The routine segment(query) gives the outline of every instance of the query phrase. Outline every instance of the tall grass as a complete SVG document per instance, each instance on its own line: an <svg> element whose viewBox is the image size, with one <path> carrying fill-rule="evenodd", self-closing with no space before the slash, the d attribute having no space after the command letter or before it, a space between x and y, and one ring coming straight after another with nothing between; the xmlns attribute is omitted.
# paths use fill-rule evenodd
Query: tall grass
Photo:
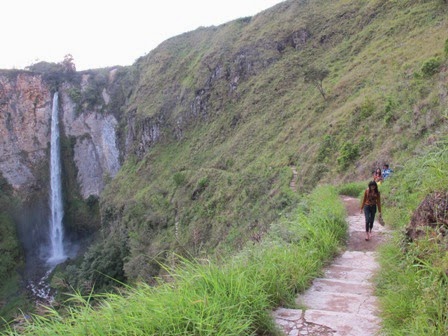
<svg viewBox="0 0 448 336"><path fill-rule="evenodd" d="M427 237L409 243L402 234L403 230L397 230L396 237L386 246L381 250L381 259L382 269L378 277L378 291L383 309L384 329L389 335L446 335L448 328L448 278L447 274L448 264L447 238L428 233ZM398 229L404 228L409 222L412 213L427 194L436 191L446 191L448 179L448 139L444 138L434 146L430 152L408 162L406 167L383 185L385 197L385 220Z"/></svg>
<svg viewBox="0 0 448 336"><path fill-rule="evenodd" d="M368 181L355 181L357 182L352 182L343 184L337 187L339 194L349 196L355 197L359 197L363 192L366 188L368 184Z"/></svg>
<svg viewBox="0 0 448 336"><path fill-rule="evenodd" d="M79 294L72 295L71 301L64 312L49 307L47 316L34 316L31 322L24 326L19 333L26 335L210 335L252 335L273 334L277 333L269 311L280 305L292 305L296 293L305 289L320 272L324 263L336 253L346 234L345 211L333 187L320 187L304 200L295 217L272 225L270 232L260 244L250 243L235 257L221 265L209 260L183 261L178 267L168 269L169 281L161 281L157 287L141 283L135 288L127 288L124 293L83 297ZM17 335L20 331L12 328L4 334Z"/></svg>

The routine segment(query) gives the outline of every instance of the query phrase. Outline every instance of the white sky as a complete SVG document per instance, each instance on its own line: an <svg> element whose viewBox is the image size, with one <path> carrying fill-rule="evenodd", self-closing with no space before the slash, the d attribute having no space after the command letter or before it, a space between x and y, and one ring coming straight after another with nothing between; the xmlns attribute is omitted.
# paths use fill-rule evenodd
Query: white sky
<svg viewBox="0 0 448 336"><path fill-rule="evenodd" d="M77 70L81 70L120 65L131 65L138 58L148 53L164 40L187 31L193 30L201 26L215 26L241 17L252 16L284 0L124 0L79 0L75 1L59 0L2 0L0 4L0 69L20 69L40 61L61 62L67 53L73 56Z"/></svg>

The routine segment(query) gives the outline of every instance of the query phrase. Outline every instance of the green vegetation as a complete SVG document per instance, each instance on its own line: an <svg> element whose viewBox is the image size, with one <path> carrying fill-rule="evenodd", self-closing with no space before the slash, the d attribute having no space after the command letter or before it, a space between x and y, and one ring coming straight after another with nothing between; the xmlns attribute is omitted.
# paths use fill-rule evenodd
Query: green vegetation
<svg viewBox="0 0 448 336"><path fill-rule="evenodd" d="M16 316L16 306L26 307L26 302L24 295L20 294L18 286L19 282L17 270L23 263L23 254L18 239L16 230L13 219L13 214L18 201L13 196L12 189L4 178L0 175L0 265L0 297L3 299L0 302L0 316L5 320L0 320L0 325Z"/></svg>
<svg viewBox="0 0 448 336"><path fill-rule="evenodd" d="M101 207L103 222L101 237L110 241L127 236L123 251L125 278L130 282L158 275L160 262L164 262L171 251L183 256L223 255L239 249L247 242L267 233L270 224L297 204L298 198L288 187L292 174L289 165L295 165L300 173L297 185L300 193L307 193L320 183L338 183L342 180L365 179L377 165L387 162L403 165L430 133L443 132L444 96L439 90L445 91L443 76L423 76L422 64L433 58L441 59L446 38L446 8L437 1L417 1L393 2L367 1L334 1L329 5L321 1L296 2L289 1L249 20L238 20L218 27L204 28L169 39L134 65L136 84L124 108L126 117L135 119L135 141L129 145L130 152L120 174L110 183L102 196ZM317 90L304 81L314 78L325 87L325 102ZM158 142L146 141L156 127L161 136ZM427 71L443 71L446 60L442 60L440 66Z"/></svg>
<svg viewBox="0 0 448 336"><path fill-rule="evenodd" d="M448 266L448 237L428 228L426 237L410 242L403 234L403 228L409 224L412 214L420 203L428 194L438 191L447 192L448 178L448 139L445 137L436 143L431 151L407 163L403 170L394 174L393 179L382 184L382 194L386 196L384 201L385 207L385 221L397 229L395 239L383 249L381 259L382 269L377 279L378 283L377 291L380 296L383 311L384 327L387 334L394 335L445 335L448 327L448 293L446 289L448 282L447 272ZM446 208L441 215L446 219Z"/></svg>
<svg viewBox="0 0 448 336"><path fill-rule="evenodd" d="M442 62L439 58L435 58L433 57L423 63L421 70L424 76L429 77L430 77L438 72L439 72Z"/></svg>
<svg viewBox="0 0 448 336"><path fill-rule="evenodd" d="M448 57L448 38L445 42L444 53L445 51L445 56Z"/></svg>
<svg viewBox="0 0 448 336"><path fill-rule="evenodd" d="M313 67L308 67L304 72L304 79L305 83L310 83L316 87L318 89L324 100L326 99L325 91L323 87L323 83L324 79L328 77L329 73L329 69L321 69Z"/></svg>
<svg viewBox="0 0 448 336"><path fill-rule="evenodd" d="M289 0L252 18L245 18L216 27L204 28L169 39L128 69L119 69L109 112L121 118L119 143L125 158L121 171L107 186L99 200L82 201L76 191L74 170L65 164L68 179L67 216L70 225L80 216L80 229L101 227L83 257L62 267L52 283L60 289L75 288L79 293L67 308L67 320L54 324L41 317L30 329L67 331L73 328L92 328L90 333L107 333L106 328L126 326L160 334L207 333L212 326L218 333L254 334L264 328L269 329L265 309L290 300L296 291L303 289L335 247L333 238L312 230L320 225L307 225L309 218L323 216L313 212L313 200L302 196L322 184L366 179L375 167L387 162L393 167L406 166L406 170L396 172L395 178L381 186L386 205L385 218L397 229L403 227L430 186L440 186L447 182L422 172L427 169L439 178L444 170L435 152L413 163L408 160L446 133L447 69L447 7L438 0L295 1ZM435 332L445 325L443 309L435 310L428 302L436 296L445 278L438 267L447 263L445 257L425 258L411 243L405 251L393 245L389 248L397 257L391 275L385 274L379 288L383 296L387 326L393 332L412 333L411 324L422 323L414 330ZM104 72L84 72L94 80L82 90L78 88L80 77L74 77L69 95L85 108L104 111L102 91L108 80ZM105 302L96 295L83 299L89 292L113 292L119 285L113 278L129 285L145 282L157 287L142 285L125 293L126 301L119 294L108 294ZM341 193L356 196L364 189L366 183L352 183L339 188ZM392 296L412 289L417 292L403 306ZM289 187L292 176L291 165L299 171L297 195ZM291 214L297 206L302 207L298 220L274 225ZM260 311L246 315L247 301L240 295L246 295ZM295 247L307 261L281 264L283 259L297 258ZM65 140L66 162L72 158L70 138ZM235 293L226 298L203 298L210 293ZM164 265L177 266L180 262L185 266L168 275ZM225 320L216 321L216 309L230 313ZM151 309L155 322L144 316L146 309ZM172 282L160 284L157 279L166 275ZM64 312L51 311L50 315L58 319ZM229 316L245 317L247 325ZM173 308L172 317L160 303ZM154 329L156 325L171 328L167 331ZM196 260L217 260L205 265ZM425 280L418 280L426 274L433 274ZM419 316L413 323L408 316ZM427 317L430 324L419 322ZM192 296L182 296L187 290Z"/></svg>
<svg viewBox="0 0 448 336"><path fill-rule="evenodd" d="M63 184L64 196L63 194L65 212L64 217L64 224L67 231L72 237L76 237L77 241L81 240L99 229L100 222L99 215L99 202L97 197L92 196L85 200L81 197L79 186L77 182L77 170L73 164L74 158L74 148L76 140L74 137L61 137L61 156L62 172L64 177Z"/></svg>
<svg viewBox="0 0 448 336"><path fill-rule="evenodd" d="M50 308L46 316L34 316L34 322L21 327L20 335L53 335L57 334L72 335L110 335L115 334L138 335L249 335L274 333L275 329L268 311L281 304L293 305L296 293L308 287L312 279L319 274L325 262L335 254L346 235L345 211L334 188L321 186L303 200L297 213L290 219L284 219L273 225L268 235L259 244L248 243L241 252L225 263L204 259L200 259L194 262L183 259L174 269L166 267L165 281L160 279L156 287L141 283L135 288L129 288L117 294L84 297L79 294L74 294L66 311L62 313ZM5 334L17 334L12 329Z"/></svg>
<svg viewBox="0 0 448 336"><path fill-rule="evenodd" d="M343 184L339 186L338 185L337 191L338 189L339 194L344 195L355 197L359 197L363 193L366 188L368 184L368 181L362 181L360 182L352 182Z"/></svg>
<svg viewBox="0 0 448 336"><path fill-rule="evenodd" d="M287 1L250 19L237 20L217 27L203 28L169 39L131 67L128 73L123 68L117 91L116 114L120 116L120 143L126 158L120 172L107 186L101 197L99 206L101 225L94 244L87 249L84 260L74 261L67 276L63 276L68 287L73 286L85 294L92 290L112 290L110 278L115 276L129 284L143 280L150 282L162 272L160 264L176 261L172 254L187 258L206 257L228 258L250 241L259 241L269 232L271 224L296 207L301 197L288 188L292 177L291 165L296 166L299 174L296 184L300 195L309 192L318 184L365 179L375 167L387 162L393 166L405 164L431 135L445 132L446 96L446 60L443 56L447 27L447 8L438 1L390 1L376 0L323 2L325 1ZM305 82L315 77L325 89L325 101L313 86ZM99 72L93 92L99 95L105 79ZM435 67L431 59L440 60L439 66ZM315 69L305 79L306 69Z"/></svg>

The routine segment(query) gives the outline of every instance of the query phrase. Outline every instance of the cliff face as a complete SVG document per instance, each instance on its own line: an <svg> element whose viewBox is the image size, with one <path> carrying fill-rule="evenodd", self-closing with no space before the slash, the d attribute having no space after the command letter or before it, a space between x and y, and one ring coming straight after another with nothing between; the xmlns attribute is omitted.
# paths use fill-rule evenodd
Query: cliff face
<svg viewBox="0 0 448 336"><path fill-rule="evenodd" d="M16 189L30 189L36 182L36 178L33 173L33 167L46 158L46 151L50 138L51 96L49 88L42 80L41 75L31 75L24 73L9 73L0 75L0 132L1 136L0 159L0 171L10 184Z"/></svg>
<svg viewBox="0 0 448 336"><path fill-rule="evenodd" d="M51 131L50 127L51 119L52 99L54 88L54 82L46 81L42 75L29 72L5 71L0 74L0 132L1 136L0 159L0 171L15 190L27 195L35 188L40 188L38 167L47 167ZM117 120L107 107L112 102L108 90L114 83L116 69L110 71L108 78L103 84L102 93L95 102L85 103L82 98L87 93L92 90L92 74L82 74L79 82L75 80L60 82L58 86L60 97L59 111L61 120L62 134L72 139L74 158L74 163L77 173L76 177L81 194L85 199L91 195L98 196L103 188L105 178L114 177L120 166L119 159L120 155L117 144Z"/></svg>
<svg viewBox="0 0 448 336"><path fill-rule="evenodd" d="M119 157L119 152L117 144L117 126L118 122L114 116L108 113L107 106L110 101L106 88L101 96L102 106L96 106L91 109L87 109L79 113L79 107L70 97L69 92L75 89L70 83L64 83L61 92L62 123L64 128L65 135L76 139L74 147L74 162L78 171L77 178L82 196L86 198L91 195L99 196L104 186L104 179L107 177L114 177L120 168ZM90 76L86 74L83 78L83 82L88 82ZM81 93L86 90L86 86L81 87ZM99 111L101 107L106 107L104 111Z"/></svg>

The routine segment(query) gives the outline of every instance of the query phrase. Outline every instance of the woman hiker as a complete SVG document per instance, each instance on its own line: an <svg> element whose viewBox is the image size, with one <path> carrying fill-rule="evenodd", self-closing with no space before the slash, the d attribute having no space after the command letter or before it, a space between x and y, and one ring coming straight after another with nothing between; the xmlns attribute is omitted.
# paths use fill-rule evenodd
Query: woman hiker
<svg viewBox="0 0 448 336"><path fill-rule="evenodd" d="M370 240L374 221L376 212L378 207L379 216L381 217L381 202L380 193L377 184L374 180L368 183L368 188L365 190L363 200L361 206L361 214L364 209L366 228L366 241Z"/></svg>

